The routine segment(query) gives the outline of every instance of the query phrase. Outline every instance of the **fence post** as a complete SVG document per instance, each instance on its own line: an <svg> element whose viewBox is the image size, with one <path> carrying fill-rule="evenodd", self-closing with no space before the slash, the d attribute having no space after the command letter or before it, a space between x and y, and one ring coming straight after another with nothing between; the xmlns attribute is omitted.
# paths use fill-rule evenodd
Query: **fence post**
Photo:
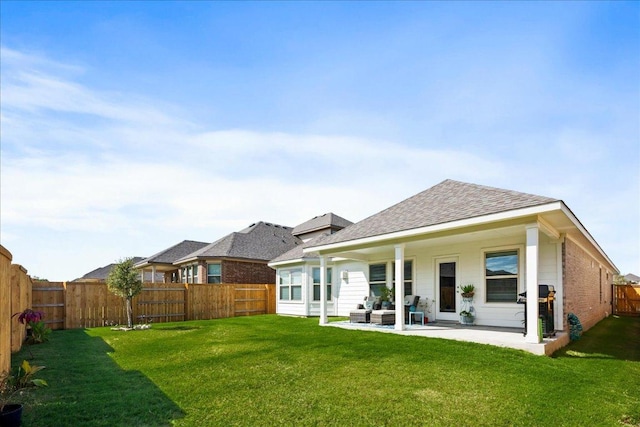
<svg viewBox="0 0 640 427"><path fill-rule="evenodd" d="M0 244L0 373L10 370L11 356L11 294L11 288L10 275L12 254Z"/></svg>
<svg viewBox="0 0 640 427"><path fill-rule="evenodd" d="M185 283L184 286L184 297L183 295L184 303L184 310L185 316L184 321L192 320L191 313L191 305L189 302L190 292L189 285Z"/></svg>

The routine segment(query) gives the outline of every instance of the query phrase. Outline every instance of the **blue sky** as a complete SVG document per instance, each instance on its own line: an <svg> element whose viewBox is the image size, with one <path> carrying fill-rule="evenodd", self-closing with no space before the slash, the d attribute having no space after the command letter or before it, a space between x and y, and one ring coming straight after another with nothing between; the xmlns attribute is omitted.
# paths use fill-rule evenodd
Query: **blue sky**
<svg viewBox="0 0 640 427"><path fill-rule="evenodd" d="M294 226L314 216L331 211L355 222L448 178L563 199L623 273L640 273L640 4L636 2L30 2L1 1L1 13L1 172L1 242L31 274L53 280L68 280L127 256L148 256L185 239L210 242L259 220Z"/></svg>

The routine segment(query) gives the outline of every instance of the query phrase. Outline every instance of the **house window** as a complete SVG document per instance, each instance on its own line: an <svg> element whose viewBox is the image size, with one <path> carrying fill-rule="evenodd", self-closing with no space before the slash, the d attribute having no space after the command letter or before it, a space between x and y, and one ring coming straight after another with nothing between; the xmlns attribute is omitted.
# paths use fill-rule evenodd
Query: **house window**
<svg viewBox="0 0 640 427"><path fill-rule="evenodd" d="M320 268L316 267L312 268L313 284L313 301L320 301ZM327 267L327 275L326 279L327 283L327 301L331 301L332 297L331 287L332 281L332 269Z"/></svg>
<svg viewBox="0 0 640 427"><path fill-rule="evenodd" d="M185 283L198 283L198 266L196 265L190 265L183 267L181 270L182 282Z"/></svg>
<svg viewBox="0 0 640 427"><path fill-rule="evenodd" d="M193 283L192 280L192 271L191 266L186 266L182 268L182 282L185 283Z"/></svg>
<svg viewBox="0 0 640 427"><path fill-rule="evenodd" d="M282 270L279 274L279 299L285 301L302 301L302 269L296 269L294 270Z"/></svg>
<svg viewBox="0 0 640 427"><path fill-rule="evenodd" d="M486 302L502 302L511 303L516 302L517 298L518 282L518 250L508 250L510 251L490 252L485 253L485 266Z"/></svg>
<svg viewBox="0 0 640 427"><path fill-rule="evenodd" d="M382 263L378 264L369 264L369 278L370 292L375 296L380 296L382 287L387 286L386 279L386 263Z"/></svg>
<svg viewBox="0 0 640 427"><path fill-rule="evenodd" d="M413 265L412 260L404 260L404 291L403 295L405 296L409 295L413 295L413 281L412 277ZM395 297L395 262L391 265L393 265L393 291Z"/></svg>
<svg viewBox="0 0 640 427"><path fill-rule="evenodd" d="M217 284L221 283L221 265L220 263L216 263L214 264L208 264L207 267L207 283L213 284Z"/></svg>

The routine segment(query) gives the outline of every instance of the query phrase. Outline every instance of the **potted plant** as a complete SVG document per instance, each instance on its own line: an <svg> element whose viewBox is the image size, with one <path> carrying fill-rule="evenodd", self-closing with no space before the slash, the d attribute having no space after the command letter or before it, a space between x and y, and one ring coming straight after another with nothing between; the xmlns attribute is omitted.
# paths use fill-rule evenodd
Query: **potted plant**
<svg viewBox="0 0 640 427"><path fill-rule="evenodd" d="M473 308L469 309L471 310L464 310L460 312L460 323L464 325L473 325L475 320L475 317Z"/></svg>
<svg viewBox="0 0 640 427"><path fill-rule="evenodd" d="M24 389L31 387L39 387L47 385L46 381L42 379L34 378L35 373L45 368L41 366L30 365L26 359L21 364L14 375L9 372L0 373L0 426L7 427L20 426L23 406L22 404L15 401L16 396L22 393Z"/></svg>
<svg viewBox="0 0 640 427"><path fill-rule="evenodd" d="M461 293L463 298L466 298L473 299L475 292L475 286L472 284L469 284L465 285L461 285L460 288Z"/></svg>
<svg viewBox="0 0 640 427"><path fill-rule="evenodd" d="M390 303L392 295L392 290L386 286L382 286L380 292L380 299L382 306L382 308L388 308L390 305Z"/></svg>
<svg viewBox="0 0 640 427"><path fill-rule="evenodd" d="M418 307L423 311L424 315L424 322L428 324L429 314L430 313L432 308L435 301L436 300L429 300L428 298L422 299L422 298L419 300Z"/></svg>

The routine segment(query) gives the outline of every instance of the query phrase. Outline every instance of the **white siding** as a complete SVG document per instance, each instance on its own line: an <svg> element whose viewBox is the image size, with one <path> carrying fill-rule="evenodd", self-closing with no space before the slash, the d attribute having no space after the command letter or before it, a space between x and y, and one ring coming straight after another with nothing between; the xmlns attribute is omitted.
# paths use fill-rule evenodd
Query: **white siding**
<svg viewBox="0 0 640 427"><path fill-rule="evenodd" d="M458 259L458 283L462 285L472 283L476 288L474 303L476 314L476 324L523 328L524 306L516 303L485 303L485 274L484 255L485 251L508 249L517 249L519 253L518 293L526 291L525 274L525 235L523 226L522 233L508 237L495 237L498 233L484 234L479 238L452 244L442 244L435 246L427 241L422 244L418 242L407 245L404 259L412 259L414 266L414 293L424 299L436 300L436 273L435 268L437 259L454 257ZM364 297L369 295L368 272L368 262L354 261L343 261L327 265L333 269L333 303L327 305L328 315L348 316L350 311L363 302ZM558 265L558 243L541 233L539 251L539 283L551 285L561 292L561 265ZM310 302L308 306L304 302L284 303L278 301L278 313L305 316L318 316L320 303ZM309 263L304 270L303 277L304 288L303 299L309 301L313 294L311 268L320 263ZM387 250L384 256L371 256L371 262L388 262L388 280L391 284L391 264L393 260L393 253ZM433 307L428 317L437 321L437 308ZM347 271L348 280L343 280L342 271ZM458 304L458 311L462 310Z"/></svg>

